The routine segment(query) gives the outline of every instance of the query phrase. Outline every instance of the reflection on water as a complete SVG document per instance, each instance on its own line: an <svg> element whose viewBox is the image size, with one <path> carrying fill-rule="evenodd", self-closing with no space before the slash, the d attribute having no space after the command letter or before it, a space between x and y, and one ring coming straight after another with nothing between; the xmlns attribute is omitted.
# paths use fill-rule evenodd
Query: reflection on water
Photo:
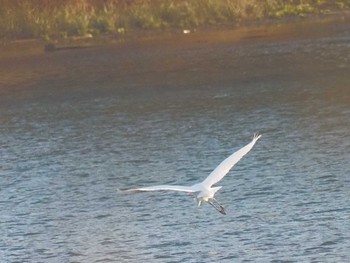
<svg viewBox="0 0 350 263"><path fill-rule="evenodd" d="M350 102L349 81L350 39L344 34L311 38L208 43L173 46L125 46L61 52L7 61L8 67L1 65L2 76L16 75L16 81L0 80L5 84L0 91L0 155L0 210L0 258L5 262L198 262L266 261L279 260L327 262L347 262L350 257L350 208L348 203L350 182ZM228 216L222 216L209 206L196 207L191 199L182 194L156 193L125 194L117 189L135 186L169 183L190 185L205 178L218 163L236 149L246 144L257 130L264 135L256 146L219 185L225 186L216 196L227 208Z"/></svg>

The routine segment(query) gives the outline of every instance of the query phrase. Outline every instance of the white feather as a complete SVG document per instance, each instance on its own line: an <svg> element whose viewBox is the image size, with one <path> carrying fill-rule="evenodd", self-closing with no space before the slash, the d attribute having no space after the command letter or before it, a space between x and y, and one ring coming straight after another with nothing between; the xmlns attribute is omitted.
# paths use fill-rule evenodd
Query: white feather
<svg viewBox="0 0 350 263"><path fill-rule="evenodd" d="M191 187L186 186L168 185L159 185L155 186L145 187L131 189L125 190L130 192L149 191L153 191L168 190L184 192L196 192L194 191L196 190Z"/></svg>
<svg viewBox="0 0 350 263"><path fill-rule="evenodd" d="M232 168L239 160L251 150L256 142L261 136L262 135L255 134L252 141L248 144L239 150L235 152L219 164L202 183L204 185L208 187L210 187L214 184L220 181Z"/></svg>
<svg viewBox="0 0 350 263"><path fill-rule="evenodd" d="M220 181L238 161L252 149L256 142L262 135L254 134L253 140L248 144L227 158L217 166L203 182L190 186L166 185L161 185L145 187L136 188L125 190L129 192L152 191L160 191L164 190L184 192L190 193L194 193L198 206L203 202L208 202L217 209L220 213L225 214L224 208L218 203L214 197L215 193L222 187L213 187L211 186Z"/></svg>

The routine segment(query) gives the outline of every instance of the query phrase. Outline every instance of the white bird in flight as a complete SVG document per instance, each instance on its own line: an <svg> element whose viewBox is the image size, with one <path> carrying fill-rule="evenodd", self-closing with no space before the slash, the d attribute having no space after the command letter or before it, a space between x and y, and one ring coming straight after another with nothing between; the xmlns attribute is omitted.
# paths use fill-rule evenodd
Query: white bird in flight
<svg viewBox="0 0 350 263"><path fill-rule="evenodd" d="M200 206L203 202L207 202L211 205L218 211L223 214L226 214L224 207L218 203L214 196L216 192L222 188L222 186L211 187L215 184L221 180L241 158L249 152L257 141L262 135L255 134L251 142L239 150L235 152L219 164L209 175L203 182L198 183L191 186L167 185L161 185L145 187L136 188L125 190L131 192L151 191L166 190L184 192L189 193L190 195L195 197L198 206Z"/></svg>

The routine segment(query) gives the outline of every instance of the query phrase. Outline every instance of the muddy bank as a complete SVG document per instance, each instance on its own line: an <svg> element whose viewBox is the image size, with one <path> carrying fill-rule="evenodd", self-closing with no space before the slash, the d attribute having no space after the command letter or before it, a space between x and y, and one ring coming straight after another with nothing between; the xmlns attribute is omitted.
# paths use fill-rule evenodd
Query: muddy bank
<svg viewBox="0 0 350 263"><path fill-rule="evenodd" d="M91 47L101 47L115 45L119 46L128 45L136 46L153 45L160 46L167 45L184 45L202 43L211 43L230 42L284 39L319 37L323 35L330 35L336 33L340 30L346 30L344 25L349 24L350 18L350 13L343 13L326 16L316 16L303 19L266 20L258 22L246 22L241 24L209 26L194 28L190 28L183 30L175 29L159 31L160 30L133 30L124 36L108 34L95 37L88 36L84 37L74 37L64 40L49 43L43 40L38 39L18 40L0 44L0 59L15 57L38 55L42 55L46 52L61 51L72 49L81 49Z"/></svg>

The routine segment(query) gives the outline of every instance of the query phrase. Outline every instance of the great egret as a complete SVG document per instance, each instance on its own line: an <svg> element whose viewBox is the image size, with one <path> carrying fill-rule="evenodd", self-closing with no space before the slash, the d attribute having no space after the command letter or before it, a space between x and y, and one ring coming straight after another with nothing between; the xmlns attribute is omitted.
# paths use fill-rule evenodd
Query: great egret
<svg viewBox="0 0 350 263"><path fill-rule="evenodd" d="M136 188L125 190L129 192L152 191L165 190L185 192L195 197L198 206L200 206L203 202L207 202L211 205L218 211L223 214L226 214L224 207L220 205L214 197L215 194L222 186L211 187L215 184L220 181L239 160L250 151L256 142L262 135L255 134L251 142L239 150L235 152L219 164L209 175L203 182L195 184L191 186L165 185L161 185L145 187Z"/></svg>

